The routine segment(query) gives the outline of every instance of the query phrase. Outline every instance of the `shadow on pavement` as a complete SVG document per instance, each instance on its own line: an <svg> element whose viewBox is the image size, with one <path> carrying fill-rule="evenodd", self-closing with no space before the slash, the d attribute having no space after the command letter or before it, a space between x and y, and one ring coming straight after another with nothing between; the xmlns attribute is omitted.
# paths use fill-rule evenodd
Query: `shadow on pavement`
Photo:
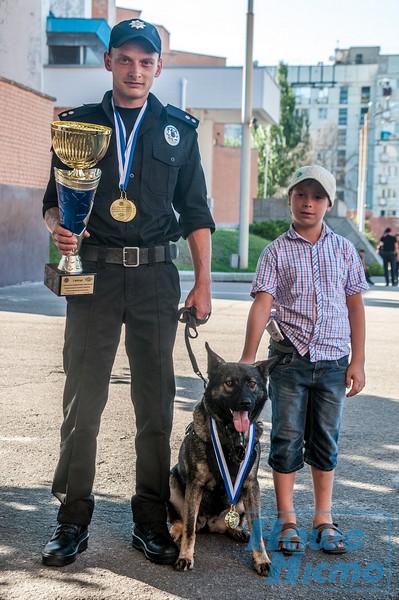
<svg viewBox="0 0 399 600"><path fill-rule="evenodd" d="M0 288L0 311L9 312L46 315L49 316L64 316L66 311L66 301L64 297L58 297L47 288L43 283L37 282L33 283L10 286Z"/></svg>

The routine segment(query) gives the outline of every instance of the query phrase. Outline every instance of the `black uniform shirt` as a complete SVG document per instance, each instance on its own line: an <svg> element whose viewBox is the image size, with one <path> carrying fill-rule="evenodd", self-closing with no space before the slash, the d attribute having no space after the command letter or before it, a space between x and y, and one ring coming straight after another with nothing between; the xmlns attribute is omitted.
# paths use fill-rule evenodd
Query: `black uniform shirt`
<svg viewBox="0 0 399 600"><path fill-rule="evenodd" d="M91 236L84 239L84 243L111 247L138 246L144 247L177 240L182 236L186 238L193 230L208 227L212 232L215 226L207 204L207 194L205 180L200 160L196 129L198 122L187 113L169 105L165 108L153 94L149 94L147 111L140 128L127 188L127 197L134 202L137 208L137 213L133 220L127 223L116 221L110 213L111 204L120 197L118 161L114 120L111 102L112 92L108 91L104 96L102 103L83 106L60 115L60 120L94 123L111 127L113 130L109 147L104 157L96 166L101 169L102 173L87 228ZM49 182L43 200L43 214L51 207L58 206L53 167L68 169L54 154ZM175 146L168 143L165 131L169 124L178 129L180 140Z"/></svg>
<svg viewBox="0 0 399 600"><path fill-rule="evenodd" d="M383 246L382 251L388 253L393 253L395 250L395 246L396 240L395 236L392 235L388 233L383 236L380 240L381 243L382 241Z"/></svg>

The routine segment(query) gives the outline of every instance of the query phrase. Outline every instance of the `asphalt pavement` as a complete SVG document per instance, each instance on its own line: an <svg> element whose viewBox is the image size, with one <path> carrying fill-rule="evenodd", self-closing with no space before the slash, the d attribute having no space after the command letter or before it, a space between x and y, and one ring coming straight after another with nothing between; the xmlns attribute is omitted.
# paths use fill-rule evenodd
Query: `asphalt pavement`
<svg viewBox="0 0 399 600"><path fill-rule="evenodd" d="M379 278L377 284L364 294L367 323L366 389L359 395L347 401L341 433L340 454L334 493L334 518L347 535L350 551L342 557L328 556L309 546L304 556L287 559L272 551L272 572L268 579L261 578L252 568L250 549L223 536L202 534L197 539L194 571L180 574L170 566L155 566L131 547L131 519L129 501L134 488L134 416L129 396L129 370L122 339L112 374L109 401L106 408L99 437L95 492L97 504L90 530L89 548L73 564L61 569L44 567L41 563L41 551L56 523L57 502L49 491L58 453L63 382L62 359L65 300L54 295L39 282L0 288L0 600L40 598L44 600L129 599L151 600L198 599L240 600L249 596L256 599L382 599L399 600L399 436L398 431L399 401L397 352L399 335L399 289L384 286ZM249 306L249 277L215 276L213 287L213 312L210 321L199 329L199 337L191 343L201 369L206 374L205 341L226 360L237 360L241 351ZM203 383L193 372L184 343L183 326L179 325L175 354L177 391L171 460L175 460L194 405L201 398ZM262 494L262 527L266 544L275 510L273 487L267 460L270 407L268 403L262 415L264 425L263 452L259 477ZM297 474L295 497L299 524L308 535L311 530L312 488L308 468ZM191 286L190 273L181 276L182 301ZM267 355L267 341L265 335L257 358Z"/></svg>

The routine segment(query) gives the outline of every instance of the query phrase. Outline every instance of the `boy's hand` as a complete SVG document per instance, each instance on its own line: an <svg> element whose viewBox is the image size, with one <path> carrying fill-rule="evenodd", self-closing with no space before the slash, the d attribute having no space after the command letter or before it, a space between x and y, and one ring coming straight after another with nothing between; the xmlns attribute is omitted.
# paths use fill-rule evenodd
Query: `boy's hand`
<svg viewBox="0 0 399 600"><path fill-rule="evenodd" d="M346 373L346 387L351 389L346 393L347 397L351 397L357 394L362 391L365 386L365 374L364 367L351 363L348 366Z"/></svg>

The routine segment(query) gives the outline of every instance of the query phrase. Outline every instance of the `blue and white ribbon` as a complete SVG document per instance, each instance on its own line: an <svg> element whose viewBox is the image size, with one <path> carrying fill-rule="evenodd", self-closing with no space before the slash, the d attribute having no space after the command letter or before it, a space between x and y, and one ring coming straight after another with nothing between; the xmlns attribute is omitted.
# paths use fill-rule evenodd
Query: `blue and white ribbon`
<svg viewBox="0 0 399 600"><path fill-rule="evenodd" d="M210 421L211 427L211 435L213 447L216 455L218 466L224 482L225 487L229 500L232 505L236 504L240 495L241 489L246 476L252 453L256 439L256 425L252 423L249 429L249 437L247 446L246 446L244 459L241 463L234 485L233 485L229 470L226 462L222 446L219 437L215 420L211 417Z"/></svg>
<svg viewBox="0 0 399 600"><path fill-rule="evenodd" d="M112 104L115 122L118 160L119 170L119 189L126 192L132 163L140 127L144 118L148 102L146 101L140 111L128 140L126 141L126 130L120 114L116 108L112 98Z"/></svg>

